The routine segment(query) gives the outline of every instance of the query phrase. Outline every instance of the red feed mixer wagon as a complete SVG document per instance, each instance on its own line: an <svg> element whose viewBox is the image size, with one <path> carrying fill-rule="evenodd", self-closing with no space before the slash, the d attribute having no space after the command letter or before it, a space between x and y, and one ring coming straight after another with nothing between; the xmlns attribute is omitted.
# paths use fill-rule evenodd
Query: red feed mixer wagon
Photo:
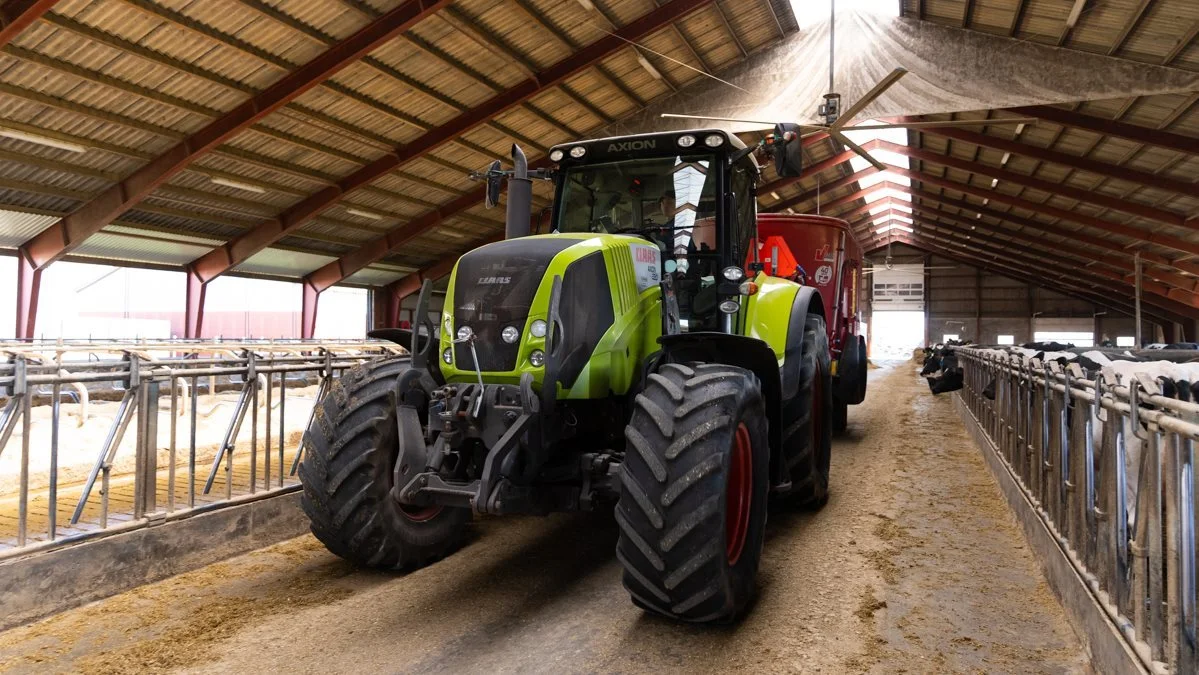
<svg viewBox="0 0 1199 675"><path fill-rule="evenodd" d="M834 427L838 432L845 429L848 405L859 404L864 400L867 381L867 360L865 339L861 335L859 296L862 282L863 252L849 224L842 219L816 215L759 214L757 219L760 244L759 257L768 274L792 279L817 288L823 300L833 373L834 399Z"/></svg>

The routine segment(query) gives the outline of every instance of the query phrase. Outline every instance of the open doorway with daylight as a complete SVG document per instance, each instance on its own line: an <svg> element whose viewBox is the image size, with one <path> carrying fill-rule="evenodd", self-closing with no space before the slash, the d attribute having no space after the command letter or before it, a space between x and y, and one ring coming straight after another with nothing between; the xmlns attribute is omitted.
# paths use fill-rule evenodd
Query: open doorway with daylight
<svg viewBox="0 0 1199 675"><path fill-rule="evenodd" d="M922 264L892 264L884 267L876 266L870 276L872 285L871 358L875 360L910 359L914 349L924 346L925 337L924 296L924 269Z"/></svg>

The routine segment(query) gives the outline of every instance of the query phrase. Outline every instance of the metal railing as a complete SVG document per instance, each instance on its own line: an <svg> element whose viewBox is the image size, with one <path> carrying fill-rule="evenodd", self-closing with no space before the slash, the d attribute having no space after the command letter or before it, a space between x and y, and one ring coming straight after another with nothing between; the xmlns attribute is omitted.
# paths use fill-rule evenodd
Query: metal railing
<svg viewBox="0 0 1199 675"><path fill-rule="evenodd" d="M1181 674L1199 672L1199 644L1197 640L1196 513L1199 508L1195 486L1195 441L1199 439L1199 404L1165 396L1156 379L1143 374L1119 382L1107 381L1102 374L1087 380L1081 370L982 349L955 349L964 372L963 402L1076 568L1149 671ZM993 385L993 399L983 392Z"/></svg>
<svg viewBox="0 0 1199 675"><path fill-rule="evenodd" d="M165 341L161 342L47 343L0 343L0 559L225 506L246 500L298 489L296 474L301 452L300 438L319 402L342 371L366 360L405 351L391 343L372 341L219 342Z"/></svg>

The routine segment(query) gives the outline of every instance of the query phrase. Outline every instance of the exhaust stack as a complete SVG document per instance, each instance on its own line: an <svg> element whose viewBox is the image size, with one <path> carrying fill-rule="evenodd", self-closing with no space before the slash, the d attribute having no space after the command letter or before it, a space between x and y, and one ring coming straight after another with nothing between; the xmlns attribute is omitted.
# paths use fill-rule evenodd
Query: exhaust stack
<svg viewBox="0 0 1199 675"><path fill-rule="evenodd" d="M528 176L528 163L525 155L518 145L512 144L512 157L514 166L512 174L508 179L508 197L506 215L505 239L512 239L529 235L531 226L532 181Z"/></svg>

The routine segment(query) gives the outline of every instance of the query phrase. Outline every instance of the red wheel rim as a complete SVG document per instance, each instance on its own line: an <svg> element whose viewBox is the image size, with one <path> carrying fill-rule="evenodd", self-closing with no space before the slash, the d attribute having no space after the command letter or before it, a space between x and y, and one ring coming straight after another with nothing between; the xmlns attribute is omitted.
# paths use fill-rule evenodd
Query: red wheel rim
<svg viewBox="0 0 1199 675"><path fill-rule="evenodd" d="M742 422L737 428L734 439L734 445L728 473L728 480L726 488L726 554L729 565L735 565L742 554L748 534L752 496L752 444L748 428Z"/></svg>
<svg viewBox="0 0 1199 675"><path fill-rule="evenodd" d="M401 504L400 510L405 519L414 522L422 522L430 520L437 516L441 512L443 507L440 505L432 505L423 507Z"/></svg>

